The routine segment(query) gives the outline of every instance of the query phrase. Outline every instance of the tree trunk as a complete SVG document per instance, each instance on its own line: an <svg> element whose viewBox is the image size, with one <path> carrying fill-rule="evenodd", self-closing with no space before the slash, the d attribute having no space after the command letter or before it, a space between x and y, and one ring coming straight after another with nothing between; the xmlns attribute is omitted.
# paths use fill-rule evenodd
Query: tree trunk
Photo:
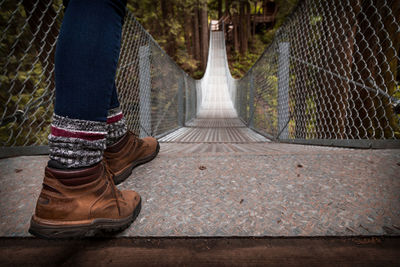
<svg viewBox="0 0 400 267"><path fill-rule="evenodd" d="M161 6L162 16L164 20L168 20L170 18L174 15L173 12L173 8L174 4L173 1L169 0L161 0Z"/></svg>
<svg viewBox="0 0 400 267"><path fill-rule="evenodd" d="M255 36L256 24L255 19L252 24L252 34L253 38ZM255 13L253 14L257 15L258 2L256 2L258 1L254 2L255 8Z"/></svg>
<svg viewBox="0 0 400 267"><path fill-rule="evenodd" d="M207 9L207 5L206 1L203 2L201 6L200 14L201 32L201 62L203 70L205 69L207 63L208 47L208 20Z"/></svg>
<svg viewBox="0 0 400 267"><path fill-rule="evenodd" d="M239 28L238 17L239 16L236 15L232 16L233 26L233 34L234 48L235 52L239 52Z"/></svg>
<svg viewBox="0 0 400 267"><path fill-rule="evenodd" d="M262 5L262 12L263 10L262 14L265 16L266 16L268 8L267 10L267 2L270 0L263 0Z"/></svg>
<svg viewBox="0 0 400 267"><path fill-rule="evenodd" d="M222 10L222 0L218 0L218 19L220 19L221 18L223 13Z"/></svg>
<svg viewBox="0 0 400 267"><path fill-rule="evenodd" d="M247 51L248 47L247 41L248 43L247 32L247 22L245 10L245 4L244 2L240 2L239 19L240 20L239 27L239 31L240 47L240 51L241 55L245 55Z"/></svg>
<svg viewBox="0 0 400 267"><path fill-rule="evenodd" d="M317 92L313 95L312 102L314 105L310 105L311 101L308 101L308 105L304 105L307 111L309 116L312 115L310 109L315 105L315 124L307 120L306 125L315 127L316 138L323 139L347 139L346 131L347 119L348 119L347 112L349 106L348 97L351 84L348 81L339 77L346 77L346 79L351 80L351 63L353 55L354 29L355 22L353 17L351 11L345 10L339 3L340 0L333 0L327 4L327 19L323 28L325 31L321 32L321 40L328 40L333 33L344 32L347 36L339 36L338 40L332 40L321 45L320 51L319 62L313 62L314 65L319 65L322 69L316 72L316 84L312 91ZM333 14L341 14L339 18L334 18ZM307 35L311 35L311 29ZM311 57L308 61L314 61ZM309 49L303 50L308 51Z"/></svg>
<svg viewBox="0 0 400 267"><path fill-rule="evenodd" d="M191 43L192 34L191 23L190 24L191 17L189 12L184 12L187 11L188 7L185 7L183 11L184 15L184 24L183 22L185 44L186 50L188 54L188 55L193 56L193 51Z"/></svg>
<svg viewBox="0 0 400 267"><path fill-rule="evenodd" d="M247 41L248 43L252 40L250 40L251 36L251 6L249 2L247 2L246 5L246 13L247 29Z"/></svg>
<svg viewBox="0 0 400 267"><path fill-rule="evenodd" d="M354 7L363 10L356 17L359 28L355 37L358 53L354 54L354 64L352 67L352 77L357 82L363 84L370 89L356 85L352 92L352 99L356 99L351 110L353 123L352 134L360 136L362 138L393 138L393 131L398 132L399 128L396 116L393 111L388 99L375 88L380 88L391 96L396 89L395 80L398 63L395 54L400 50L400 35L396 25L392 22L400 17L400 2L392 0L388 2L386 6L381 5L378 0L371 1L376 8L372 10L368 1L357 1ZM400 134L394 134L398 138ZM382 29L382 22L384 26Z"/></svg>
<svg viewBox="0 0 400 267"><path fill-rule="evenodd" d="M163 27L165 39L166 41L165 49L168 55L169 55L173 58L176 53L176 36L173 35L170 30L171 25L173 16L174 16L174 1L170 0L161 0L161 7L162 15L164 23Z"/></svg>
<svg viewBox="0 0 400 267"><path fill-rule="evenodd" d="M231 0L225 0L225 10L224 12L226 16L228 16L230 12L229 11L231 3Z"/></svg>
<svg viewBox="0 0 400 267"><path fill-rule="evenodd" d="M192 42L193 40L194 58L199 61L200 61L201 57L200 50L200 46L199 27L199 10L197 5L196 5L193 11L193 24L192 22L193 28L193 35Z"/></svg>
<svg viewBox="0 0 400 267"><path fill-rule="evenodd" d="M323 86L316 86L312 83L306 81L312 81L312 77L310 73L310 70L307 64L303 64L303 62L312 62L313 58L310 52L311 51L310 47L309 38L313 32L310 21L310 14L307 12L301 12L296 17L296 21L301 21L305 26L302 30L297 39L297 44L298 45L289 48L294 50L298 49L303 52L296 55L301 61L295 61L290 71L293 78L294 76L294 88L288 92L290 92L293 105L289 104L291 109L290 112L295 123L293 128L294 132L294 137L299 139L314 138L306 127L312 123L312 115L315 115L315 107L313 110L313 106L309 103L316 100L312 97L318 97L323 94L319 92L315 93ZM293 129L289 129L290 132Z"/></svg>

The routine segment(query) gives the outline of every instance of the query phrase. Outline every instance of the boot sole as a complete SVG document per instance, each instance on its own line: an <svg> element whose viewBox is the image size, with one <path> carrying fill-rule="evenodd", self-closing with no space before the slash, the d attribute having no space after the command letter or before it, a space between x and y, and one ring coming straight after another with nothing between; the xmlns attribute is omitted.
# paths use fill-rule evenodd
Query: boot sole
<svg viewBox="0 0 400 267"><path fill-rule="evenodd" d="M135 209L131 215L125 218L119 219L113 219L101 218L95 219L89 223L80 224L76 222L72 225L67 225L63 224L57 225L51 225L40 223L36 221L32 216L30 227L28 231L34 236L46 239L74 239L92 236L103 235L110 233L114 233L119 232L125 229L131 225L139 215L141 208L141 199Z"/></svg>
<svg viewBox="0 0 400 267"><path fill-rule="evenodd" d="M117 185L119 184L128 178L131 174L134 168L135 168L152 160L158 155L160 148L160 146L158 142L157 143L157 147L155 152L147 157L139 160L134 161L131 165L124 170L123 171L122 173L118 175L114 175L113 179L116 186Z"/></svg>

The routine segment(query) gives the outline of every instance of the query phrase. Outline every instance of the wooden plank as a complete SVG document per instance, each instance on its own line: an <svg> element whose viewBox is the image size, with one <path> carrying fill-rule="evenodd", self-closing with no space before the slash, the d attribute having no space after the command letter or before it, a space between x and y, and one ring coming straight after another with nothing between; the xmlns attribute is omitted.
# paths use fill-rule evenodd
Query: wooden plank
<svg viewBox="0 0 400 267"><path fill-rule="evenodd" d="M122 239L90 239L74 241L49 241L31 238L27 239L0 239L0 261L2 266L122 266L246 266L363 266L399 266L400 262L399 254L400 244L400 238L384 238L370 237L368 238L213 238L144 238Z"/></svg>

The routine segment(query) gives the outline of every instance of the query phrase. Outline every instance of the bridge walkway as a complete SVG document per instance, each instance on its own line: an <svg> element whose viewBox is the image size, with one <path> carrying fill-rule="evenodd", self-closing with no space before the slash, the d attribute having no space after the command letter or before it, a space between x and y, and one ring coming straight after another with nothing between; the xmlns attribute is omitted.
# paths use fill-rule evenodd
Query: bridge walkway
<svg viewBox="0 0 400 267"><path fill-rule="evenodd" d="M324 236L400 235L400 204L399 193L400 153L397 149L375 150L363 150L275 143L247 128L237 116L230 99L227 84L226 70L224 66L221 33L213 32L210 53L208 80L202 91L202 101L197 118L189 122L182 128L162 138L160 154L155 160L134 170L132 174L119 188L136 190L142 195L143 209L137 220L119 236L135 237L218 236ZM41 186L44 167L48 160L47 156L23 157L0 159L0 237L28 236L29 223Z"/></svg>
<svg viewBox="0 0 400 267"><path fill-rule="evenodd" d="M186 124L186 126L160 139L161 142L188 143L216 143L220 144L241 143L258 143L269 142L269 140L248 128L238 117L231 99L228 87L227 67L226 63L224 37L222 31L211 31L210 54L207 68L201 85L201 104L198 110L196 118Z"/></svg>

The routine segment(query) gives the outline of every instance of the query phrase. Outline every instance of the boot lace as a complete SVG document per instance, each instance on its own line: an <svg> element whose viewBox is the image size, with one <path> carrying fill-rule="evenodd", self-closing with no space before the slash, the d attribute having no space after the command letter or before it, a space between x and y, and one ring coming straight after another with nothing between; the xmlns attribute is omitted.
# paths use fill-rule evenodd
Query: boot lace
<svg viewBox="0 0 400 267"><path fill-rule="evenodd" d="M143 143L143 140L140 138L139 137L137 134L131 131L130 130L130 134L134 137L134 142L138 144L140 147Z"/></svg>
<svg viewBox="0 0 400 267"><path fill-rule="evenodd" d="M112 171L110 169L107 163L103 159L103 165L107 174L106 176L107 178L108 183L112 184L111 185L111 190L114 198L115 198L118 211L119 215L121 215L120 203L119 202L119 197L121 194L117 188L116 187L113 179L114 175Z"/></svg>

